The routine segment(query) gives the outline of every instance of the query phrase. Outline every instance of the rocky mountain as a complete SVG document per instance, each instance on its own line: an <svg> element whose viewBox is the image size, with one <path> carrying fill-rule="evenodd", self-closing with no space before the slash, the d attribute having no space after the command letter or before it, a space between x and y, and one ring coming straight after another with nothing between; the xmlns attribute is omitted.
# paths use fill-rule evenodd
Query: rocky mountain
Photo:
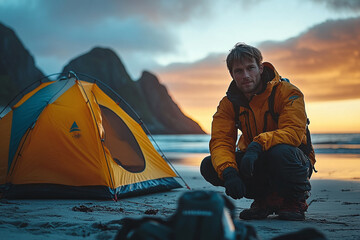
<svg viewBox="0 0 360 240"><path fill-rule="evenodd" d="M176 103L172 99L169 94L165 86L160 83L156 76L149 72L144 71L140 79L136 82L139 86L145 99L148 104L151 111L155 117L166 129L171 129L172 133L204 133L198 124L188 117L184 115Z"/></svg>
<svg viewBox="0 0 360 240"><path fill-rule="evenodd" d="M155 75L145 71L139 81L133 81L127 72L119 57L111 49L96 47L90 51L72 60L64 67L63 72L73 71L77 73L79 78L83 80L90 80L88 76L98 79L114 90L113 91L103 85L98 84L109 96L115 99L117 94L128 103L132 107L127 107L126 103L121 105L128 113L134 117L135 115L131 109L135 110L152 134L203 134L204 132L198 124L183 114L179 108L170 97L165 87L158 80ZM35 88L41 82L33 83L43 78L47 81L43 74L35 65L34 59L16 35L14 31L0 23L0 106L6 106L21 90L23 94L19 97ZM11 105L15 104L17 99L15 99Z"/></svg>
<svg viewBox="0 0 360 240"><path fill-rule="evenodd" d="M66 73L73 70L78 75L79 79L84 79L83 73L99 80L109 86L125 100L131 106L144 122L152 134L203 134L204 132L198 124L183 114L179 108L170 97L165 87L159 83L158 79L152 74L145 71L139 81L132 81L120 59L111 49L96 47L90 51L70 61L64 68L62 72ZM111 91L99 84L103 91L112 96ZM132 112L125 108L124 108L131 116Z"/></svg>
<svg viewBox="0 0 360 240"><path fill-rule="evenodd" d="M0 92L0 105L4 106L26 87L45 76L43 74L35 65L34 59L16 35L13 30L0 23L0 85L1 83ZM25 93L36 87L35 84L24 91L23 93Z"/></svg>

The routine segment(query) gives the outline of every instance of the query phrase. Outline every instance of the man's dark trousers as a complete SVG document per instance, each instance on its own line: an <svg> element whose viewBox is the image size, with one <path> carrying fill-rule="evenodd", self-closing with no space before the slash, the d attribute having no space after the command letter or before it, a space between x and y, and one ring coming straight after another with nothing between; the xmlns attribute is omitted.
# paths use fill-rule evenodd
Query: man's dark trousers
<svg viewBox="0 0 360 240"><path fill-rule="evenodd" d="M265 197L265 196L274 192L285 198L300 199L305 199L311 188L309 180L312 173L312 166L309 159L299 148L285 144L279 144L264 152L260 155L259 159L255 162L254 173L251 178L245 178L244 176L240 171L240 176L246 187L246 198L256 199ZM202 162L200 167L200 171L205 180L216 186L224 186L224 181L219 178L211 162L211 156L207 156ZM244 152L236 152L236 158L237 166L240 166Z"/></svg>

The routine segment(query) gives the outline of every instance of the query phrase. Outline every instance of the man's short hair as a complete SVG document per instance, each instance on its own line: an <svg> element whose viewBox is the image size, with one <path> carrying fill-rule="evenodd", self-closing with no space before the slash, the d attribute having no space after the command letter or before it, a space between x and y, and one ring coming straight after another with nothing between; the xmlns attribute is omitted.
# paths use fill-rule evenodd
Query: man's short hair
<svg viewBox="0 0 360 240"><path fill-rule="evenodd" d="M232 70L233 64L236 61L243 61L243 59L248 59L250 60L255 59L256 62L258 66L260 66L262 62L263 59L260 50L252 46L248 45L244 43L237 43L228 55L226 60L228 71L229 69L230 74L232 74Z"/></svg>

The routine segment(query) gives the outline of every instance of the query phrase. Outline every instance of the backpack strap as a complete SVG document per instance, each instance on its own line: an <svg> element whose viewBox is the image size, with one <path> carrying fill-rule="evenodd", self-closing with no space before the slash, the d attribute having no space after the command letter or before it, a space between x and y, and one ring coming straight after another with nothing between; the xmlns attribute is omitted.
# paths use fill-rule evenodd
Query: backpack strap
<svg viewBox="0 0 360 240"><path fill-rule="evenodd" d="M268 99L268 111L265 112L264 119L264 123L263 132L266 132L267 128L267 118L268 114L270 114L273 120L277 123L279 118L279 114L274 112L274 102L276 90L278 86L279 85L275 85L272 89L271 93Z"/></svg>
<svg viewBox="0 0 360 240"><path fill-rule="evenodd" d="M264 127L263 131L265 132L266 131L267 123L267 115L270 114L275 122L278 123L279 118L279 114L275 112L274 107L275 101L275 97L276 89L278 85L275 85L273 88L271 93L268 99L268 103L269 109L265 114L264 117ZM307 117L306 131L306 135L307 141L306 145L302 143L300 144L299 149L303 151L306 156L309 156L312 150L312 146L311 135L308 126L310 123L309 117L308 119ZM281 81L291 82L289 80L285 78L281 78Z"/></svg>
<svg viewBox="0 0 360 240"><path fill-rule="evenodd" d="M275 113L274 108L274 103L276 90L278 86L279 85L275 85L273 88L271 93L268 99L268 102L269 110L268 110L270 114L276 123L277 121L278 123L279 115L278 113Z"/></svg>
<svg viewBox="0 0 360 240"><path fill-rule="evenodd" d="M299 147L307 156L309 156L312 150L312 145L311 136L308 126L310 123L310 121L307 117L306 133L306 137L307 141L306 145L302 143L301 144Z"/></svg>
<svg viewBox="0 0 360 240"><path fill-rule="evenodd" d="M268 99L268 111L265 112L264 119L264 125L263 132L266 132L267 128L267 123L268 115L270 114L273 120L277 123L278 123L279 118L279 114L275 112L274 108L275 102L275 96L278 85L275 85L272 89L271 93ZM312 150L312 146L311 135L308 126L310 123L310 121L307 117L306 133L307 143L306 145L302 143L299 147L305 154L307 156L309 156ZM241 130L241 123L239 119L240 115L244 114L246 112L244 112L240 114L240 106L232 101L232 103L235 115L234 119L235 121L235 126L236 128ZM287 78L281 78L280 81L283 81L290 82Z"/></svg>

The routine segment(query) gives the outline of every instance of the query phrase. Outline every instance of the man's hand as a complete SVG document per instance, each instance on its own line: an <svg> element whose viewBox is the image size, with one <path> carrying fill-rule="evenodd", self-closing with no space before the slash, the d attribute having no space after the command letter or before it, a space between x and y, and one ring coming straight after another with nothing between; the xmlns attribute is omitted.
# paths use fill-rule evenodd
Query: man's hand
<svg viewBox="0 0 360 240"><path fill-rule="evenodd" d="M244 174L245 177L251 177L253 174L255 161L259 158L259 156L262 152L262 147L259 143L255 142L251 142L248 146L247 150L242 159L241 162L240 170L242 174Z"/></svg>
<svg viewBox="0 0 360 240"><path fill-rule="evenodd" d="M240 177L236 169L232 168L233 167L228 167L223 171L222 175L225 182L224 185L226 190L225 193L229 196L235 199L239 199L243 197L245 193L245 186Z"/></svg>

